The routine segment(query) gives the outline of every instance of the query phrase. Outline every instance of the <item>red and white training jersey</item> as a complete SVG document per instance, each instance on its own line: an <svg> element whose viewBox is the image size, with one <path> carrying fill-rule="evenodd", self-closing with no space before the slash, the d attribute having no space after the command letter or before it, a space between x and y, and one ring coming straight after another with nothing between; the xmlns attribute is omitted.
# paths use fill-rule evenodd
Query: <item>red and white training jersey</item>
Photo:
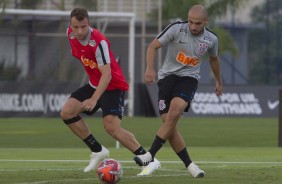
<svg viewBox="0 0 282 184"><path fill-rule="evenodd" d="M71 51L73 56L81 61L89 77L90 83L93 87L97 87L101 77L101 74L98 67L103 65L110 64L112 78L106 90L113 90L117 89L125 91L128 90L128 85L122 71L115 58L110 48L110 43L106 37L97 30L93 28L90 28L90 32L91 32L88 44L83 44L78 40L75 37L70 26L67 31L68 38L71 46Z"/></svg>

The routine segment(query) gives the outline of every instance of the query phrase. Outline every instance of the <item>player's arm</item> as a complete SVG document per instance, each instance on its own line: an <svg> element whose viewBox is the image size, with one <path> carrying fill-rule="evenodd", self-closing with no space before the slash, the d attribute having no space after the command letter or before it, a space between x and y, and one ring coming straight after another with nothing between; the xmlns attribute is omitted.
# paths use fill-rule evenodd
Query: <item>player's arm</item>
<svg viewBox="0 0 282 184"><path fill-rule="evenodd" d="M83 102L83 106L84 110L88 111L92 111L96 105L98 100L104 92L106 89L108 85L111 80L111 73L110 64L105 64L107 65L100 66L99 69L101 73L102 74L98 85L94 93L91 98L88 99Z"/></svg>
<svg viewBox="0 0 282 184"><path fill-rule="evenodd" d="M216 90L215 88L217 96L223 95L222 94L222 90L223 88L222 81L220 68L220 64L219 57L217 56L210 56L209 59L210 65L215 78L217 82L216 83Z"/></svg>
<svg viewBox="0 0 282 184"><path fill-rule="evenodd" d="M97 101L101 96L104 92L108 86L110 82L112 77L111 72L110 64L104 64L106 65L99 66L99 70L101 73L101 77L97 87L94 94L93 93L92 99L96 100Z"/></svg>
<svg viewBox="0 0 282 184"><path fill-rule="evenodd" d="M146 58L146 63L147 65L145 73L145 82L149 84L152 84L155 80L156 76L156 72L154 66L154 62L156 55L158 49L175 39L175 37L179 31L179 25L177 24L171 23L173 24L168 25L149 45L147 49Z"/></svg>
<svg viewBox="0 0 282 184"><path fill-rule="evenodd" d="M83 106L84 110L91 111L96 105L98 100L104 92L108 86L112 78L111 72L110 61L109 50L108 45L105 41L101 41L99 45L96 50L95 56L98 64L98 68L101 74L101 77L94 93L91 98L86 100L83 102Z"/></svg>
<svg viewBox="0 0 282 184"><path fill-rule="evenodd" d="M112 77L111 73L110 60L109 47L106 41L102 40L96 50L95 56L98 64L98 68L101 74L101 77L95 92L92 97L93 99L98 100L104 92L108 86L110 82Z"/></svg>
<svg viewBox="0 0 282 184"><path fill-rule="evenodd" d="M145 82L149 84L151 84L155 81L156 75L155 69L154 66L154 62L156 55L158 49L162 47L161 43L155 38L150 44L147 49L146 58L146 63L147 65L145 73Z"/></svg>

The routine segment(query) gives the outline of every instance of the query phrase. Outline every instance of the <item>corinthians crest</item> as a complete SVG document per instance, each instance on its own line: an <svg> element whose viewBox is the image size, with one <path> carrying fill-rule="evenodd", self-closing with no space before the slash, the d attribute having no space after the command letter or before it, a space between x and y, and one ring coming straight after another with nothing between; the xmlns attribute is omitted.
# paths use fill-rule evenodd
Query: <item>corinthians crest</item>
<svg viewBox="0 0 282 184"><path fill-rule="evenodd" d="M208 45L204 43L200 43L198 49L197 48L197 52L200 56L204 55L204 54L208 49Z"/></svg>
<svg viewBox="0 0 282 184"><path fill-rule="evenodd" d="M89 43L90 46L93 47L97 44L96 43L95 40L90 40Z"/></svg>

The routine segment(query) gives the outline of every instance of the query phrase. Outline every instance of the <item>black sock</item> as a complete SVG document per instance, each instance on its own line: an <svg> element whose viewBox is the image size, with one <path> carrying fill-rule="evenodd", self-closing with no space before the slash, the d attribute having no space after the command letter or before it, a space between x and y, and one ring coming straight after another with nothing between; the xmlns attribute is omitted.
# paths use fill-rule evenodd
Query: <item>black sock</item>
<svg viewBox="0 0 282 184"><path fill-rule="evenodd" d="M163 145L165 144L166 140L164 140L158 136L156 134L156 137L150 149L149 150L149 151L151 154L153 158L154 158L156 154Z"/></svg>
<svg viewBox="0 0 282 184"><path fill-rule="evenodd" d="M100 152L102 149L102 147L100 143L98 142L97 141L91 133L87 138L83 140L90 149L92 152Z"/></svg>
<svg viewBox="0 0 282 184"><path fill-rule="evenodd" d="M137 150L133 152L135 155L142 155L146 153L145 149L141 146L137 149Z"/></svg>
<svg viewBox="0 0 282 184"><path fill-rule="evenodd" d="M181 160L182 160L185 165L185 167L188 167L192 162L189 156L188 152L186 148L183 149L183 150L177 153L177 154Z"/></svg>

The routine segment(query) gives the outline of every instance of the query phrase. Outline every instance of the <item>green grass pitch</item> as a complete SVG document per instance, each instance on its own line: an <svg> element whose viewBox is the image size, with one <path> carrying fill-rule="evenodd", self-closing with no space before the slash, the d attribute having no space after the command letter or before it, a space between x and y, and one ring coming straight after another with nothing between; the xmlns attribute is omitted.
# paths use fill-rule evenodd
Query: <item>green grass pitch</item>
<svg viewBox="0 0 282 184"><path fill-rule="evenodd" d="M208 184L219 184L224 183L233 184L252 184L269 183L280 184L282 180L282 149L278 147L278 120L274 118L182 118L178 126L184 137L191 157L207 174L204 178L193 178L189 176L184 166L170 147L168 143L158 152L157 157L162 162L162 167L150 177L137 177L136 175L142 169L133 162L133 154L123 147L116 149L116 141L106 134L100 118L87 118L86 120L94 134L101 143L110 149L110 157L120 161L124 172L123 179L118 183L135 184L162 184L166 183L193 184L201 183ZM100 183L95 172L83 173L83 169L87 164L90 152L82 142L57 118L0 118L0 184L43 184L47 183L58 184L77 184ZM160 118L151 118L137 117L131 118L125 117L122 123L123 127L131 131L145 148L149 148L157 130L161 123Z"/></svg>

